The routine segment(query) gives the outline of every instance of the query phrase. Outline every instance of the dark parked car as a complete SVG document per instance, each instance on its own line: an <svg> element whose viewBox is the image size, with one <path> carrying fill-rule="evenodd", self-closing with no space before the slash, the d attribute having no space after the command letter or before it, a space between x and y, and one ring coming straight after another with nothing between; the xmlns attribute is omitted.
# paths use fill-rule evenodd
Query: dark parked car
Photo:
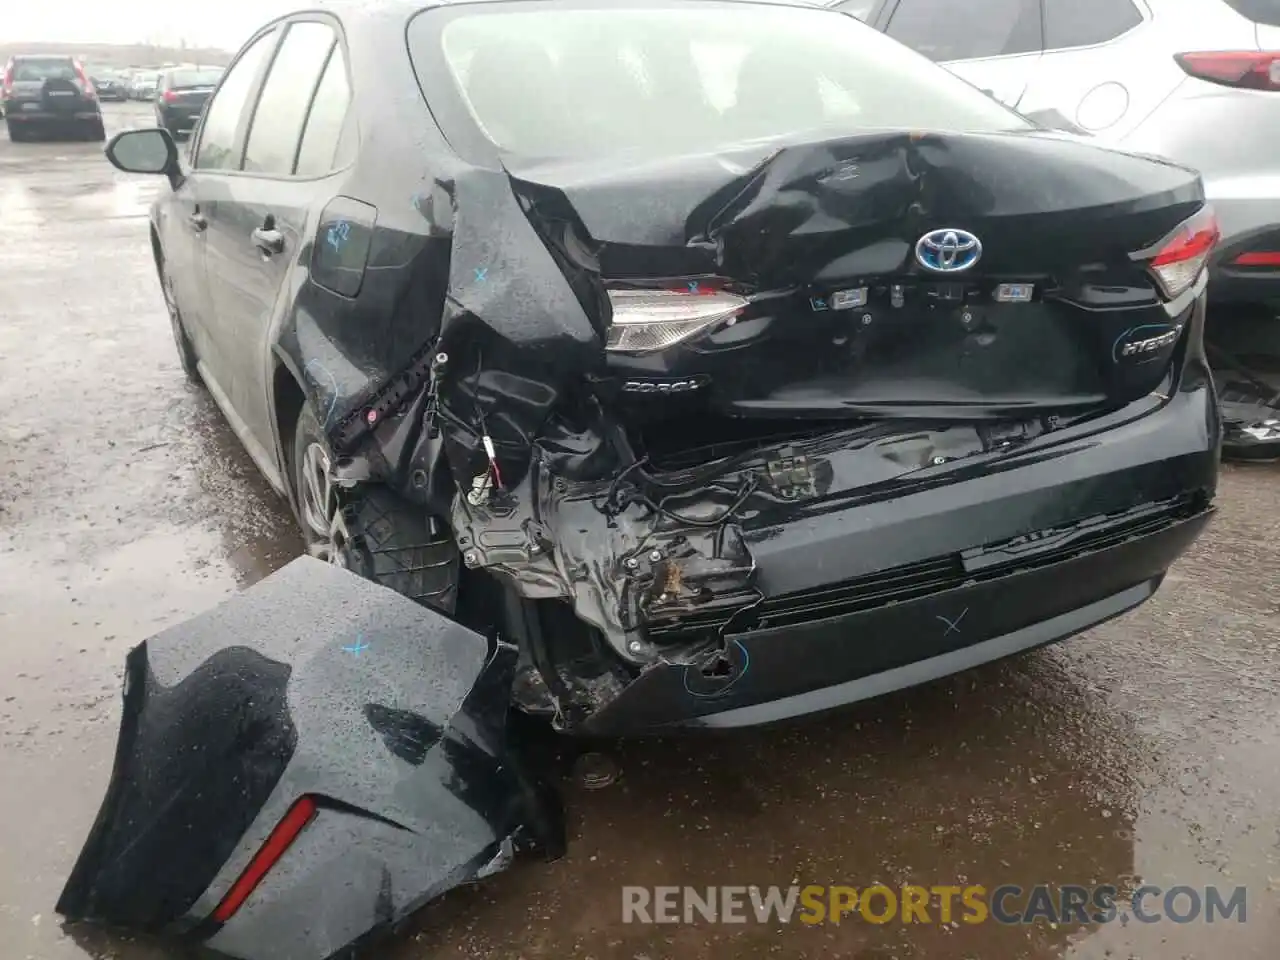
<svg viewBox="0 0 1280 960"><path fill-rule="evenodd" d="M155 98L155 108L157 123L176 137L186 136L194 129L205 106L223 72L221 68L178 68L163 71L158 80Z"/></svg>
<svg viewBox="0 0 1280 960"><path fill-rule="evenodd" d="M1221 424L1201 345L1208 256L1218 232L1194 171L1043 131L939 67L849 17L813 6L695 0L675 4L526 0L442 5L404 0L288 16L259 31L228 69L185 154L162 129L121 133L107 149L119 169L169 178L152 212L150 241L183 369L206 386L269 481L293 504L310 554L206 614L145 641L129 658L118 762L100 818L58 903L64 916L184 932L234 957L320 959L393 924L446 887L502 868L516 849L557 849L557 817L522 749L502 731L509 704L568 733L615 735L688 727L736 727L825 710L1051 643L1140 606L1211 518Z"/></svg>
<svg viewBox="0 0 1280 960"><path fill-rule="evenodd" d="M119 74L110 73L100 73L91 77L96 92L100 101L124 102L128 99L127 89L125 81Z"/></svg>
<svg viewBox="0 0 1280 960"><path fill-rule="evenodd" d="M70 56L18 55L9 60L3 75L4 114L9 137L14 142L29 140L42 133L57 133L93 140L105 140L105 134L100 105L96 92L81 63Z"/></svg>

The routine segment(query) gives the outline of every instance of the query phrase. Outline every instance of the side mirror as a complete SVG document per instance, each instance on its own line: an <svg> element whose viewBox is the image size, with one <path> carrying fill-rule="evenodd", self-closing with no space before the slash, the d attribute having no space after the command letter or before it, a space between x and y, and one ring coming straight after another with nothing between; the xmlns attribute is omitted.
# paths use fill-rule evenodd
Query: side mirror
<svg viewBox="0 0 1280 960"><path fill-rule="evenodd" d="M129 173L166 175L175 190L181 183L183 178L177 146L168 131L161 128L148 128L125 131L114 136L105 148L106 157L117 169Z"/></svg>

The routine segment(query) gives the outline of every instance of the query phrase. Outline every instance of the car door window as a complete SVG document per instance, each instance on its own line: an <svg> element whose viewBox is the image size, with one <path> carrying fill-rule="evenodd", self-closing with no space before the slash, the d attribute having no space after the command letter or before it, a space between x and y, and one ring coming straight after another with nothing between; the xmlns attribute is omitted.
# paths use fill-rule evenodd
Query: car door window
<svg viewBox="0 0 1280 960"><path fill-rule="evenodd" d="M1047 50L1064 49L1092 45L1112 40L1142 23L1142 15L1130 0L1045 0L1045 46Z"/></svg>
<svg viewBox="0 0 1280 960"><path fill-rule="evenodd" d="M336 38L334 31L328 24L312 21L291 23L265 81L251 124L242 168L248 172L270 175L289 175L292 171L309 104Z"/></svg>
<svg viewBox="0 0 1280 960"><path fill-rule="evenodd" d="M28 59L16 62L11 80L17 82L41 82L47 79L72 80L77 79L74 64L66 58L50 58L46 59Z"/></svg>
<svg viewBox="0 0 1280 960"><path fill-rule="evenodd" d="M953 0L901 0L891 16L886 31L888 35L935 61L945 61L982 58L1030 52L1041 49L1040 14L1039 0L977 0L968 4Z"/></svg>
<svg viewBox="0 0 1280 960"><path fill-rule="evenodd" d="M261 64L274 43L277 33L273 30L257 38L239 56L208 105L195 151L193 167L203 170L231 170L239 168L238 157L235 149L237 132Z"/></svg>
<svg viewBox="0 0 1280 960"><path fill-rule="evenodd" d="M343 165L339 152L351 100L351 90L346 69L345 59L341 45L335 44L315 94L305 125L294 171L298 176L320 176Z"/></svg>

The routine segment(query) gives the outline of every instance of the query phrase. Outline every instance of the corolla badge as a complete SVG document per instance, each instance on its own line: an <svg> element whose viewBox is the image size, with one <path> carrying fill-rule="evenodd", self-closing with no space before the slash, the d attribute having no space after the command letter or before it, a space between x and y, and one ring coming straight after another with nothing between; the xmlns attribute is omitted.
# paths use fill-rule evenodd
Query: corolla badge
<svg viewBox="0 0 1280 960"><path fill-rule="evenodd" d="M915 252L918 262L926 269L937 272L960 272L973 267L982 256L982 246L977 236L967 231L953 228L942 228L925 233L917 242Z"/></svg>
<svg viewBox="0 0 1280 960"><path fill-rule="evenodd" d="M1158 352L1176 343L1182 333L1183 327L1181 323L1174 325L1160 323L1143 325L1128 329L1117 338L1113 346L1113 361L1119 363L1122 358L1147 355Z"/></svg>

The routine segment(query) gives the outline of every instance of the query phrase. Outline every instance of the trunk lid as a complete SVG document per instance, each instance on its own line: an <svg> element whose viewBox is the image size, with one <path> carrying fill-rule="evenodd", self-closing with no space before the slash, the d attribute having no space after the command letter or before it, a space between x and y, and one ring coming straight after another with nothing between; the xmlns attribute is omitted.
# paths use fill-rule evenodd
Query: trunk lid
<svg viewBox="0 0 1280 960"><path fill-rule="evenodd" d="M195 88L173 88L166 97L167 102L175 105L201 107L209 98L213 90L213 86L203 86Z"/></svg>
<svg viewBox="0 0 1280 960"><path fill-rule="evenodd" d="M214 609L150 638L132 651L126 665L123 716L114 769L100 812L56 907L66 919L184 935L230 957L323 960L394 923L450 887L502 869L515 851L528 847L557 852L562 841L555 800L526 776L504 733L516 656L514 648L493 642L387 589L310 558L301 558Z"/></svg>
<svg viewBox="0 0 1280 960"><path fill-rule="evenodd" d="M51 113L72 113L83 108L88 99L81 81L62 78L50 78L42 82L38 97L43 109Z"/></svg>
<svg viewBox="0 0 1280 960"><path fill-rule="evenodd" d="M986 417L1076 411L1122 404L1154 390L1167 375L1181 329L1144 263L1131 256L1159 241L1205 204L1198 175L1166 161L1116 152L1063 134L952 134L888 131L814 143L749 145L735 150L626 167L616 160L509 167L532 221L573 259L594 262L606 287L731 292L749 300L732 321L659 351L611 354L597 389L628 404L640 419L709 410L737 417ZM571 222L577 238L566 242L556 222Z"/></svg>

